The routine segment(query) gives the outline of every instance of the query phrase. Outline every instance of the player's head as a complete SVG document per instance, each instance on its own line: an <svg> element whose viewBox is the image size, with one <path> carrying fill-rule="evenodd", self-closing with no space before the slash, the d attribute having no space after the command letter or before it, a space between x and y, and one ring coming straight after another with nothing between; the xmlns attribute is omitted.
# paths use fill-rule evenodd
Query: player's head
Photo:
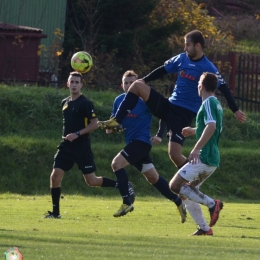
<svg viewBox="0 0 260 260"><path fill-rule="evenodd" d="M80 80L81 83L83 81L83 77L81 73L76 71L71 72L69 75L69 79L71 76L78 77Z"/></svg>
<svg viewBox="0 0 260 260"><path fill-rule="evenodd" d="M185 50L188 57L192 59L196 59L200 58L203 54L203 49L205 46L205 42L204 38L202 34L199 30L193 30L185 35L184 37L185 43L184 50Z"/></svg>
<svg viewBox="0 0 260 260"><path fill-rule="evenodd" d="M126 71L123 75L122 79L122 83L121 85L125 92L127 92L131 84L136 80L137 80L138 76L133 70L130 70Z"/></svg>
<svg viewBox="0 0 260 260"><path fill-rule="evenodd" d="M79 94L83 85L83 77L81 73L74 71L72 72L71 72L68 78L67 85L69 87L70 91L70 93L76 95L74 94Z"/></svg>
<svg viewBox="0 0 260 260"><path fill-rule="evenodd" d="M198 85L198 92L200 97L201 95L203 90L209 93L214 93L217 88L218 84L218 78L216 74L208 72L204 72L200 77L200 79Z"/></svg>

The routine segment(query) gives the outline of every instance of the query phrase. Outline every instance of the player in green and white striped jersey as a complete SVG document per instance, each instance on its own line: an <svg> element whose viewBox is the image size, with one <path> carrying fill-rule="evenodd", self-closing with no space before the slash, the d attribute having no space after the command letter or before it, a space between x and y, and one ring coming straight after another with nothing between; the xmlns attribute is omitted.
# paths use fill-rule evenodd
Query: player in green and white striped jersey
<svg viewBox="0 0 260 260"><path fill-rule="evenodd" d="M216 75L205 71L201 76L198 85L198 93L201 98L202 96L202 104L196 117L196 128L187 127L183 128L182 133L184 137L187 137L196 134L197 141L188 158L189 162L180 169L175 175L170 182L170 187L173 192L182 195L184 204L196 223L199 225L198 231L194 232L193 235L213 235L212 227L218 221L219 213L223 207L223 203L219 200L215 200L200 192L199 188L202 184L216 169L219 165L220 159L218 144L219 139L222 128L223 111L221 105L214 94L218 84L218 79ZM199 204L203 204L209 208L210 216L210 223L208 225L203 215Z"/></svg>

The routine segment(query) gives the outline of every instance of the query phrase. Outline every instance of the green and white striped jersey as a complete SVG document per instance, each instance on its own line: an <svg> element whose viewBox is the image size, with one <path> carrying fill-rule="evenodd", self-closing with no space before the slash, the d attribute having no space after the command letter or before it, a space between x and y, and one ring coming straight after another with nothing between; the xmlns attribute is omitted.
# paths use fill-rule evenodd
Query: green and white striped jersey
<svg viewBox="0 0 260 260"><path fill-rule="evenodd" d="M197 140L199 140L207 124L211 122L216 122L216 129L213 135L203 148L201 149L200 154L200 159L202 163L213 166L219 166L220 160L220 155L219 151L218 144L219 139L222 128L223 110L221 105L215 96L211 96L204 100L198 112L196 119L196 136Z"/></svg>

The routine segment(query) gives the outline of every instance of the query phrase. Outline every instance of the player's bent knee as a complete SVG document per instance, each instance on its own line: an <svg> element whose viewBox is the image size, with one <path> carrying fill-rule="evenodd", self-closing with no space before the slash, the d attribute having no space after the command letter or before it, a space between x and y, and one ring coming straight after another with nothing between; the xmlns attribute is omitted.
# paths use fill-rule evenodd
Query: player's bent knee
<svg viewBox="0 0 260 260"><path fill-rule="evenodd" d="M151 163L147 164L143 164L142 167L141 174L142 172L148 182L153 185L154 184L158 181L159 177L159 176L155 169L154 169L154 165ZM151 170L152 168L153 170Z"/></svg>
<svg viewBox="0 0 260 260"><path fill-rule="evenodd" d="M142 164L142 168L141 173L144 173L153 168L154 168L154 165L151 163L147 163L149 164Z"/></svg>
<svg viewBox="0 0 260 260"><path fill-rule="evenodd" d="M174 192L174 193L178 193L179 192L179 188L175 185L173 181L172 180L169 182L169 186L170 190Z"/></svg>
<svg viewBox="0 0 260 260"><path fill-rule="evenodd" d="M62 179L62 177L63 175L57 172L53 172L50 177L50 181L53 183L57 183L61 181Z"/></svg>

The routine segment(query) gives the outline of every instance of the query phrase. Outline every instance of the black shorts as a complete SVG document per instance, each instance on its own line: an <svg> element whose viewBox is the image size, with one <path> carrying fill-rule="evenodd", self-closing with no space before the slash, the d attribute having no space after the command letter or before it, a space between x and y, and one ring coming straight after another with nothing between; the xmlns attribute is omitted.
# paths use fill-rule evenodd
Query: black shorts
<svg viewBox="0 0 260 260"><path fill-rule="evenodd" d="M169 100L152 88L151 89L150 95L146 103L146 104L150 110L153 115L162 120L166 122L167 126L167 130L171 133L170 136L170 141L178 143L181 145L183 145L185 139L181 132L184 127L191 126L192 120L196 117L196 113L183 107L177 106L169 102Z"/></svg>
<svg viewBox="0 0 260 260"><path fill-rule="evenodd" d="M151 150L152 146L149 144L145 142L138 140L134 140L127 144L121 152L121 155L130 163L128 164L135 166L141 173L143 166L143 164L147 164L152 163L152 160L149 154Z"/></svg>
<svg viewBox="0 0 260 260"><path fill-rule="evenodd" d="M62 141L58 147L57 146L58 150L56 153L54 157L54 161L53 168L59 168L65 171L69 170L73 167L74 163L77 163L79 171L80 169L83 174L88 174L92 173L96 171L96 166L94 161L94 157L91 148L90 138L78 138L72 142L66 141L67 140Z"/></svg>

